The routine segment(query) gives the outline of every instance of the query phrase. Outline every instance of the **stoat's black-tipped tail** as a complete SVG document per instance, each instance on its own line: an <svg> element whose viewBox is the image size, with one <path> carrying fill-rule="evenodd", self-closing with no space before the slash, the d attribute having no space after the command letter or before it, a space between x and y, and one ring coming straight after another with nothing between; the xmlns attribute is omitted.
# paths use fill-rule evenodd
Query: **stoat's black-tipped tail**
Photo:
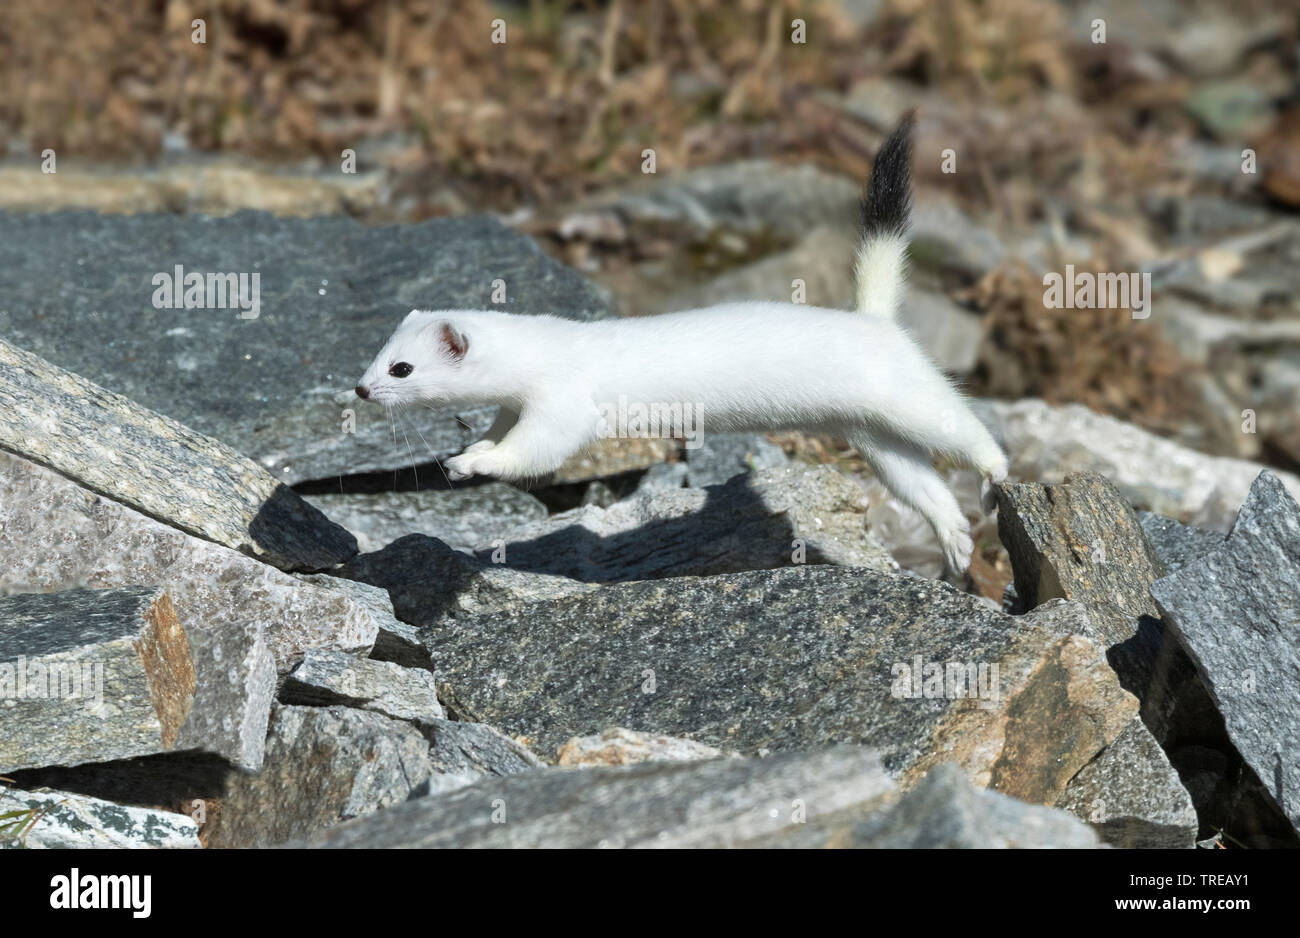
<svg viewBox="0 0 1300 938"><path fill-rule="evenodd" d="M911 190L910 167L915 111L909 111L882 145L877 153L862 202L860 243L855 273L857 304L859 311L891 318L895 313L901 294L905 271L907 233L911 208Z"/></svg>
<svg viewBox="0 0 1300 938"><path fill-rule="evenodd" d="M912 133L915 122L915 111L908 111L877 152L862 203L861 220L861 233L863 240L883 235L904 236L907 229L911 203L911 188L910 169L912 145Z"/></svg>

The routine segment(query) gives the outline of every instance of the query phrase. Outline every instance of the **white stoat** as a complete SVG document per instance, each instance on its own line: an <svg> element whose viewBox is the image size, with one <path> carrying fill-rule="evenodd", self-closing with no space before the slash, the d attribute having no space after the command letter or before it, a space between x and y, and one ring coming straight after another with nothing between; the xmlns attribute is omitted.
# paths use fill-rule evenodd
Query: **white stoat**
<svg viewBox="0 0 1300 938"><path fill-rule="evenodd" d="M604 418L621 403L693 409L708 431L797 429L847 437L895 497L921 514L935 530L951 569L965 571L973 553L968 521L930 460L935 453L978 471L992 484L1006 478L1007 458L952 385L893 318L905 283L911 119L909 114L883 145L874 164L863 206L862 238L856 264L858 313L774 302L735 303L664 315L582 322L560 318L477 310L411 311L369 367L355 390L360 396L386 405L476 403L500 405L500 414L484 438L445 463L450 479L482 475L510 479L542 476L557 469L567 457L611 432Z"/></svg>

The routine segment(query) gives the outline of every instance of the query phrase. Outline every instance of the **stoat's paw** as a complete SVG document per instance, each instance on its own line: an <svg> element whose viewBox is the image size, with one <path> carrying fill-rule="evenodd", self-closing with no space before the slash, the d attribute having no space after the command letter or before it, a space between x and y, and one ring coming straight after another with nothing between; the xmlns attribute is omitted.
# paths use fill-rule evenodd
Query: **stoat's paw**
<svg viewBox="0 0 1300 938"><path fill-rule="evenodd" d="M443 466L450 481L464 481L483 471L479 467L479 458L482 454L468 451L447 460Z"/></svg>
<svg viewBox="0 0 1300 938"><path fill-rule="evenodd" d="M956 573L965 573L969 568L974 547L970 532L969 524L963 516L959 522L954 522L950 528L939 532L939 538L947 566Z"/></svg>
<svg viewBox="0 0 1300 938"><path fill-rule="evenodd" d="M480 452L491 449L496 445L495 441L484 439L469 445L464 452L469 453Z"/></svg>

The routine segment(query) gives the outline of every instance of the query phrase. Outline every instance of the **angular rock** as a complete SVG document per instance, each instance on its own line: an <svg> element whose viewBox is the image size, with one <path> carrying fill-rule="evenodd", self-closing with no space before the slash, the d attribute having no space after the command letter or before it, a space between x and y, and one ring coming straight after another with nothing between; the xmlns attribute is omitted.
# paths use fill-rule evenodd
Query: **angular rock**
<svg viewBox="0 0 1300 938"><path fill-rule="evenodd" d="M504 540L504 564L521 571L560 575L587 582L607 582L671 576L700 575L783 566L798 562L860 566L896 571L896 563L864 527L865 496L853 480L829 467L788 467L767 469L732 479L726 485L636 494L605 509L590 505L517 527ZM481 561L493 557L491 552L479 551Z"/></svg>
<svg viewBox="0 0 1300 938"><path fill-rule="evenodd" d="M540 760L527 748L487 725L447 720L421 722L420 728L431 745L429 754L434 772L449 775L461 774L506 776L542 767Z"/></svg>
<svg viewBox="0 0 1300 938"><path fill-rule="evenodd" d="M1006 483L998 488L999 537L1008 551L1015 573L1015 592L1028 609L1052 598L1079 600L1089 609L1089 620L1111 646L1132 637L1142 616L1159 615L1147 589L1163 572L1149 546L1137 517L1115 488L1104 476L1090 473L1069 477L1065 484L1051 485Z"/></svg>
<svg viewBox="0 0 1300 938"><path fill-rule="evenodd" d="M746 474L764 469L785 467L790 463L783 450L760 433L726 433L705 435L702 447L686 450L688 485L699 488L723 484L738 474Z"/></svg>
<svg viewBox="0 0 1300 938"><path fill-rule="evenodd" d="M1300 742L1300 592L1300 508L1276 475L1261 471L1222 547L1156 582L1150 590L1169 624L1190 656L1223 717L1231 741L1295 829L1300 831L1300 765L1295 758Z"/></svg>
<svg viewBox="0 0 1300 938"><path fill-rule="evenodd" d="M265 760L258 774L232 773L219 800L219 808L203 831L209 847L264 846L309 835L338 822L402 802L429 779L432 772L426 740L413 726L383 716L343 707L328 708L276 706L270 722Z"/></svg>
<svg viewBox="0 0 1300 938"><path fill-rule="evenodd" d="M1066 476L1093 471L1110 479L1131 504L1187 524L1227 532L1262 466L1247 461L1205 455L1113 418L1100 415L1079 404L1054 407L1039 400L1030 399L1009 403L998 401L978 401L977 411L986 419L1011 460L1010 474L1013 478L1060 483ZM1300 479L1289 473L1275 473L1294 497L1300 497Z"/></svg>
<svg viewBox="0 0 1300 938"><path fill-rule="evenodd" d="M943 584L864 569L822 565L619 584L578 596L444 621L426 633L443 704L458 718L487 722L545 754L572 736L595 733L612 724L680 737L743 754L814 747L850 740L877 747L889 771L908 785L936 761L959 760L975 782L1027 800L1050 803L1073 776L1135 716L1138 703L1119 687L1078 604L1054 604L1026 617L1010 618Z"/></svg>
<svg viewBox="0 0 1300 938"><path fill-rule="evenodd" d="M60 791L31 792L0 786L0 848L61 849L144 848L199 848L198 826L194 820L183 814L129 806Z"/></svg>
<svg viewBox="0 0 1300 938"><path fill-rule="evenodd" d="M853 809L836 816L812 820L804 828L784 837L779 835L750 842L749 847L779 846L805 848L914 849L1050 849L1093 848L1098 846L1096 833L1067 813L1044 806L1028 804L994 791L975 788L956 764L939 763L916 786L891 805L864 813Z"/></svg>
<svg viewBox="0 0 1300 938"><path fill-rule="evenodd" d="M286 845L334 848L443 847L581 848L586 847L739 847L757 839L797 831L806 819L886 802L894 789L876 754L867 748L843 746L823 751L782 753L760 760L725 759L683 763L656 762L624 767L549 770L482 781L444 795L413 800L363 819L341 824L306 841Z"/></svg>
<svg viewBox="0 0 1300 938"><path fill-rule="evenodd" d="M493 482L482 485L458 487L454 489L427 489L417 492L391 492L368 494L329 494L306 496L308 501L355 536L361 553L375 551L408 534L416 533L437 538L456 550L469 551L486 546L519 523L546 518L547 507L534 496L504 483Z"/></svg>
<svg viewBox="0 0 1300 938"><path fill-rule="evenodd" d="M345 217L290 219L249 212L226 218L199 218L172 214L98 215L88 212L0 216L0 335L52 362L217 439L255 460L283 484L411 465L413 449L397 443L385 409L366 406L351 392L356 380L404 315L412 309L501 308L520 313L546 313L584 319L608 315L609 304L603 293L545 255L532 241L486 216L443 218L410 225L367 226ZM243 273L260 276L260 306L255 319L242 309L178 309L154 306L157 274L173 275L177 263L189 274ZM407 412L400 419L425 460L457 453L491 424L492 408ZM504 284L506 303L493 305L499 282Z"/></svg>
<svg viewBox="0 0 1300 938"><path fill-rule="evenodd" d="M370 657L376 660L387 661L410 668L429 668L428 652L423 645L417 628L396 618L387 590L367 583L327 574L297 574L297 579L343 593L348 599L369 611L378 627Z"/></svg>
<svg viewBox="0 0 1300 938"><path fill-rule="evenodd" d="M0 597L0 715L5 730L0 735L0 774L18 769L124 758L174 749L194 701L195 674L186 632L164 590L152 586L101 590L79 590Z"/></svg>
<svg viewBox="0 0 1300 938"><path fill-rule="evenodd" d="M357 602L346 592L314 585L228 548L189 535L85 489L46 468L0 451L0 552L7 560L0 572L0 593L48 591L81 587L104 588L154 582L167 589L181 621L186 624L197 680L194 704L175 746L219 753L243 768L255 769L260 761L277 668L286 673L308 648L321 647L366 653L373 646L381 620L373 608Z"/></svg>
<svg viewBox="0 0 1300 938"><path fill-rule="evenodd" d="M689 740L656 734L643 733L614 726L597 735L571 738L557 750L556 765L568 767L611 766L663 761L695 761L722 757L724 753L719 749Z"/></svg>
<svg viewBox="0 0 1300 938"><path fill-rule="evenodd" d="M363 659L343 652L311 648L284 681L278 697L285 703L315 706L343 705L375 712L395 719L422 722L446 718L437 698L435 677L430 672L386 662Z"/></svg>
<svg viewBox="0 0 1300 938"><path fill-rule="evenodd" d="M0 425L0 446L54 469L90 489L183 530L288 569L318 569L340 563L356 553L355 539L256 464L227 446L0 339L0 407L7 417ZM86 321L69 330L66 312L54 318L60 335L71 337L81 332ZM119 325L135 318L108 316Z"/></svg>
<svg viewBox="0 0 1300 938"><path fill-rule="evenodd" d="M1088 822L1105 843L1124 848L1193 848L1199 829L1197 814L1190 795L1153 736L1140 721L1134 721L1119 737L1074 777L1056 806Z"/></svg>

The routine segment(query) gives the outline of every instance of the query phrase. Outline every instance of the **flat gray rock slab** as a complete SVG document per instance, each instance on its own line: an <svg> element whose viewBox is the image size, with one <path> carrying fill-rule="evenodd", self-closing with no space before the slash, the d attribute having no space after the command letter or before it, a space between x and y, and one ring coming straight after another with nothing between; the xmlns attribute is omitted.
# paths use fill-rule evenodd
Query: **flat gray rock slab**
<svg viewBox="0 0 1300 938"><path fill-rule="evenodd" d="M1147 728L1139 721L1134 721L1124 732L1073 779L1057 806L1088 822L1104 842L1116 847L1131 848L1193 848L1199 828L1198 817L1190 796L1165 754Z"/></svg>
<svg viewBox="0 0 1300 938"><path fill-rule="evenodd" d="M781 466L733 477L725 484L708 487L640 492L605 508L590 505L513 528L496 548L477 552L477 557L521 571L559 575L587 582L604 582L718 573L788 566L799 563L861 566L890 572L898 569L888 552L866 527L867 496L853 480L830 467Z"/></svg>
<svg viewBox="0 0 1300 938"><path fill-rule="evenodd" d="M165 590L153 586L99 590L78 589L51 593L27 593L0 598L0 774L24 768L111 760L173 750L193 704L196 684L188 637Z"/></svg>
<svg viewBox="0 0 1300 938"><path fill-rule="evenodd" d="M1157 581L1150 590L1196 667L1218 707L1233 743L1295 828L1300 831L1300 675L1300 508L1275 474L1263 471L1256 479L1222 548Z"/></svg>
<svg viewBox="0 0 1300 938"><path fill-rule="evenodd" d="M310 647L368 653L387 618L375 605L361 602L349 591L317 585L225 547L190 535L85 489L46 468L0 451L0 553L7 559L0 571L0 592L40 592L80 587L110 588L150 582L165 587L188 633L197 679L194 705L177 741L177 748L195 748L223 755L243 768L259 766L277 671L287 672Z"/></svg>
<svg viewBox="0 0 1300 938"><path fill-rule="evenodd" d="M354 534L361 552L375 551L408 534L421 534L439 539L454 549L466 551L487 547L519 524L546 518L548 509L540 500L526 492L502 482L492 482L481 485L399 492L312 495L305 498L330 518Z"/></svg>
<svg viewBox="0 0 1300 938"><path fill-rule="evenodd" d="M402 418L416 451L393 431L383 407L363 407L351 390L373 356L410 309L492 308L586 319L608 314L605 296L575 272L548 258L530 239L485 216L438 219L410 225L370 227L345 217L285 218L253 211L220 218L164 214L98 215L88 211L36 215L0 213L0 334L21 347L251 456L283 484L410 465L413 451L419 463L438 458L457 452L491 421L491 408L459 413L476 431L458 425L455 412L408 412ZM234 308L155 308L155 274L173 274L177 264L187 273L259 273L261 304L255 319ZM498 288L504 288L506 303L493 303Z"/></svg>
<svg viewBox="0 0 1300 938"><path fill-rule="evenodd" d="M286 569L319 569L345 561L357 551L354 538L251 460L225 445L0 339L0 408L6 415L0 426L0 447L50 467L90 489L197 536L249 554ZM67 339L78 334L85 324L71 321L66 313L60 317L60 334ZM130 322L134 317L123 312L115 321Z"/></svg>
<svg viewBox="0 0 1300 938"><path fill-rule="evenodd" d="M432 771L426 740L412 725L376 714L344 707L329 708L276 706L270 722L265 761L256 774L231 773L219 801L219 811L204 830L209 847L249 847L270 845L295 837L303 837L342 821L400 803L428 781Z"/></svg>
<svg viewBox="0 0 1300 938"><path fill-rule="evenodd" d="M424 722L446 718L438 701L434 674L422 669L406 668L394 663L368 660L335 650L309 649L302 660L287 677L279 693L280 699L287 703L317 706L344 705L375 712L395 719Z"/></svg>
<svg viewBox="0 0 1300 938"><path fill-rule="evenodd" d="M877 747L889 771L908 784L937 761L959 760L977 784L1046 803L1136 715L1137 701L1121 689L1098 646L1083 636L1090 630L1081 605L1057 602L1027 617L1011 618L944 584L860 568L808 566L697 578L687 577L606 586L584 595L447 619L425 632L444 705L456 718L490 723L548 759L567 739L617 726L684 738L748 755L853 742Z"/></svg>
<svg viewBox="0 0 1300 938"><path fill-rule="evenodd" d="M366 818L338 825L297 846L334 848L437 847L583 848L686 847L738 847L756 839L796 831L807 819L886 802L894 788L874 751L848 745L821 752L777 754L765 759L645 764L612 768L552 769L479 782L442 795L416 799Z"/></svg>
<svg viewBox="0 0 1300 938"><path fill-rule="evenodd" d="M0 816L22 811L27 815L0 821L0 849L100 849L104 848L195 849L200 847L197 822L183 814L125 805L72 793L55 791L31 792L0 786Z"/></svg>

